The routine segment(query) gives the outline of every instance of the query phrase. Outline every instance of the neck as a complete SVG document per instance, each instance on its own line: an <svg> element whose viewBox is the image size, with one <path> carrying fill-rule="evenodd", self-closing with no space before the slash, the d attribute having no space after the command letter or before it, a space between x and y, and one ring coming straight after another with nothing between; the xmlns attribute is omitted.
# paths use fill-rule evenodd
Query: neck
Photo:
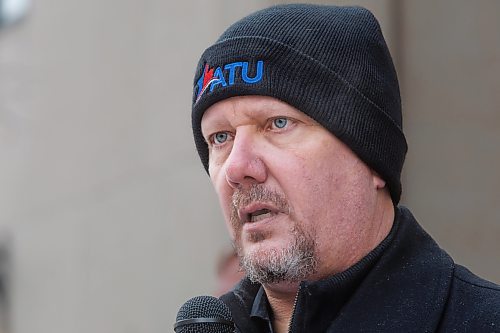
<svg viewBox="0 0 500 333"><path fill-rule="evenodd" d="M298 292L299 283L285 283L269 284L263 286L270 305L272 310L273 316L272 322L274 331L278 333L286 333L288 329L293 313L295 300Z"/></svg>
<svg viewBox="0 0 500 333"><path fill-rule="evenodd" d="M329 270L327 265L325 265L326 269L319 273L319 278L324 278L341 272L346 270L358 262L381 243L386 238L390 231L394 222L395 215L393 203L387 191L379 194L372 208L368 211L363 228L351 230L351 236L346 246L338 253L333 253L334 256L328 258L327 263L338 263L333 269ZM353 230L356 232L353 234Z"/></svg>

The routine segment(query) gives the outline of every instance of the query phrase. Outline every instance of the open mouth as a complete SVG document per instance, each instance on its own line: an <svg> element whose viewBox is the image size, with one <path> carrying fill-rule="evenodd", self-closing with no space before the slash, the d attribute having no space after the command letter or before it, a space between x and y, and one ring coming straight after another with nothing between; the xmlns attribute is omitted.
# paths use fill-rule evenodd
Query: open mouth
<svg viewBox="0 0 500 333"><path fill-rule="evenodd" d="M247 218L246 220L251 223L253 222L257 222L266 218L268 218L274 215L274 213L268 209L261 209L254 212L250 213L247 214Z"/></svg>

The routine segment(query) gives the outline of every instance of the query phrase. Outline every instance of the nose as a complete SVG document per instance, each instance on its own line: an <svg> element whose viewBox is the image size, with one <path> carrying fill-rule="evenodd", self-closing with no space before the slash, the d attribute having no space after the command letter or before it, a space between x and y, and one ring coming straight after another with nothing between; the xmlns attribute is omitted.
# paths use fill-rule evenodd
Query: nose
<svg viewBox="0 0 500 333"><path fill-rule="evenodd" d="M226 181L233 189L242 186L247 186L265 182L267 178L267 168L262 158L262 151L259 146L259 142L256 134L249 129L241 129L236 133L231 151L226 161Z"/></svg>

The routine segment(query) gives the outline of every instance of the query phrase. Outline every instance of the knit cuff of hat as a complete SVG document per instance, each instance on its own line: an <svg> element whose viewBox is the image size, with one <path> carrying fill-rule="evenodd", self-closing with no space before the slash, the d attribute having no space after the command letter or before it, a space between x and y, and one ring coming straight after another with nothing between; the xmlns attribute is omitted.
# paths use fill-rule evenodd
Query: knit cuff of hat
<svg viewBox="0 0 500 333"><path fill-rule="evenodd" d="M249 61L249 77L255 76L256 61L263 61L262 79L257 84L249 84L241 79L242 71L235 71L235 78L233 84L221 85L211 91L206 91L200 96L193 95L193 106L192 123L195 142L203 164L208 172L208 148L201 132L201 121L204 111L216 102L235 96L254 95L272 96L289 104L308 115L326 128L353 150L366 164L374 170L386 181L394 204L399 202L401 191L400 175L406 150L406 141L401 130L391 117L344 78L309 56L282 43L263 37L254 36L232 38L220 42L207 49L201 57L199 76L206 64L215 67L236 62Z"/></svg>

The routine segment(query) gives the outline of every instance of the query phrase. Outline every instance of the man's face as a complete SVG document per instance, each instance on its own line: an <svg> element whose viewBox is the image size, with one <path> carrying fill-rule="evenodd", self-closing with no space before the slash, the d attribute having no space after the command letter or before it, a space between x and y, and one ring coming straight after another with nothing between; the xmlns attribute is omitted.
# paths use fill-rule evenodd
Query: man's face
<svg viewBox="0 0 500 333"><path fill-rule="evenodd" d="M366 248L366 244L377 232L373 219L376 212L377 192L385 183L363 163L350 149L323 127L303 113L285 103L271 97L255 96L242 96L224 100L213 105L205 113L202 120L202 132L209 146L209 173L218 196L227 225L247 274L264 283L318 279L346 269L371 250Z"/></svg>

